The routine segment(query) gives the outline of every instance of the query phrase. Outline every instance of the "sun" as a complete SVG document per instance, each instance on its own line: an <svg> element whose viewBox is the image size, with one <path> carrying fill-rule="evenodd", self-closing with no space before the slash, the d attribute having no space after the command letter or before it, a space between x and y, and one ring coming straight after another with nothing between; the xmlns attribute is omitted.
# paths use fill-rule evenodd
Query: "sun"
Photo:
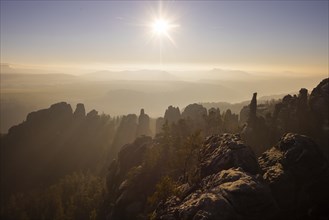
<svg viewBox="0 0 329 220"><path fill-rule="evenodd" d="M170 28L170 25L168 21L161 19L157 19L159 20L155 20L152 25L152 31L157 34L160 35L168 35L168 32Z"/></svg>
<svg viewBox="0 0 329 220"><path fill-rule="evenodd" d="M180 26L177 24L171 23L173 22L169 19L161 18L161 17L159 18L155 18L152 23L150 23L149 27L150 27L152 35L152 38L157 39L155 38L162 39L164 36L164 38L169 39L170 42L175 45L175 43L171 36L171 32L176 28Z"/></svg>

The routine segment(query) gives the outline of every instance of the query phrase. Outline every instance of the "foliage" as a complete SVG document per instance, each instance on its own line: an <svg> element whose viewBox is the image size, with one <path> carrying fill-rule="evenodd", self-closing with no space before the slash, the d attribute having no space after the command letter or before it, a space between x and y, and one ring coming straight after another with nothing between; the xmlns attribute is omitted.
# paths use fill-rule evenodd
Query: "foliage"
<svg viewBox="0 0 329 220"><path fill-rule="evenodd" d="M56 219L60 220L87 219L93 220L97 218L99 208L103 200L104 190L104 182L101 178L94 176L89 173L84 173L80 172L78 173L74 173L63 178L58 183L51 186L46 189L22 194L16 194L12 196L7 204L2 208L1 213L2 219L24 220L33 219Z"/></svg>
<svg viewBox="0 0 329 220"><path fill-rule="evenodd" d="M156 185L156 189L154 193L150 196L148 197L147 201L150 206L154 208L155 208L155 206L164 201L168 199L169 197L174 196L178 196L179 192L177 189L177 185L175 181L170 177L169 176L165 176L161 178L161 179Z"/></svg>

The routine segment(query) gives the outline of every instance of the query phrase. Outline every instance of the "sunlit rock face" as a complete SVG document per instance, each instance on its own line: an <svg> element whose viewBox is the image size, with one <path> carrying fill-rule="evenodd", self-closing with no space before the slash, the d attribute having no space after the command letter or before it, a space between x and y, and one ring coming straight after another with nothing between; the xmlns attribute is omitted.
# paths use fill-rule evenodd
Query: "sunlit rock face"
<svg viewBox="0 0 329 220"><path fill-rule="evenodd" d="M179 188L182 191L179 197L174 196L170 198L164 203L159 205L154 213L155 219L162 219L166 220L173 219L231 219L272 219L277 215L279 211L274 199L268 186L263 182L262 177L258 174L260 171L257 160L252 150L241 141L239 135L229 134L208 137L200 151L200 158L199 171L200 179L193 184L189 183L182 184Z"/></svg>
<svg viewBox="0 0 329 220"><path fill-rule="evenodd" d="M329 194L328 190L329 180L328 164L320 150L313 140L303 135L288 133L282 137L280 141L273 147L264 153L259 159L259 163L263 173L264 180L268 183L277 202L281 210L281 216L290 219L301 219L305 218L314 219L321 217L323 211L327 210Z"/></svg>
<svg viewBox="0 0 329 220"><path fill-rule="evenodd" d="M183 198L173 197L171 198L162 205L160 205L156 211L156 219L167 220L194 219L192 220L211 219L221 219L225 220L242 219L272 219L278 211L276 204L267 185L255 176L248 174L239 168L233 169L231 168L206 177L200 182L200 187Z"/></svg>
<svg viewBox="0 0 329 220"><path fill-rule="evenodd" d="M243 142L238 134L225 134L221 135L210 136L206 139L200 152L200 156L201 160L200 165L200 173L202 177L219 172L220 171L231 168L242 168L243 170L252 174L256 174L259 173L259 168L256 157L250 147Z"/></svg>

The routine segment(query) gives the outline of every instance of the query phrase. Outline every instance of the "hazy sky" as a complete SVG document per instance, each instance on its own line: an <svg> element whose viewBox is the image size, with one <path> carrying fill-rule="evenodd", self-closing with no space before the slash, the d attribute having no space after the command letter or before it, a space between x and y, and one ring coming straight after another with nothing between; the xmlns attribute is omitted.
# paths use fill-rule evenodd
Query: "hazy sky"
<svg viewBox="0 0 329 220"><path fill-rule="evenodd" d="M160 38L162 43L161 63L164 68L171 67L214 67L246 70L287 71L303 72L315 74L328 74L328 1L171 1L164 1L161 6L163 19L179 26L168 31L173 40L174 44L164 36L152 37L150 24L154 22L155 18L160 17L159 8L159 2L127 1L122 2L118 1L1 1L1 63L7 63L29 65L33 66L103 68L156 68L160 66Z"/></svg>

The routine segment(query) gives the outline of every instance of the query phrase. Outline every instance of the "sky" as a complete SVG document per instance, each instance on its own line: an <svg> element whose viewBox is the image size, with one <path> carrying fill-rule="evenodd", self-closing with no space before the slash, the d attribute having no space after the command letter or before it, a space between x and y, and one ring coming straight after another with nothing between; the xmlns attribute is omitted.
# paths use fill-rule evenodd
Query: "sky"
<svg viewBox="0 0 329 220"><path fill-rule="evenodd" d="M1 38L0 42L1 62L19 66L65 69L104 69L157 68L181 70L195 68L220 68L270 72L281 71L289 71L306 74L328 74L328 21L329 1L165 1L161 2L151 1L1 1ZM175 27L166 33L173 40L169 40L165 34L154 36L152 25L159 17Z"/></svg>

